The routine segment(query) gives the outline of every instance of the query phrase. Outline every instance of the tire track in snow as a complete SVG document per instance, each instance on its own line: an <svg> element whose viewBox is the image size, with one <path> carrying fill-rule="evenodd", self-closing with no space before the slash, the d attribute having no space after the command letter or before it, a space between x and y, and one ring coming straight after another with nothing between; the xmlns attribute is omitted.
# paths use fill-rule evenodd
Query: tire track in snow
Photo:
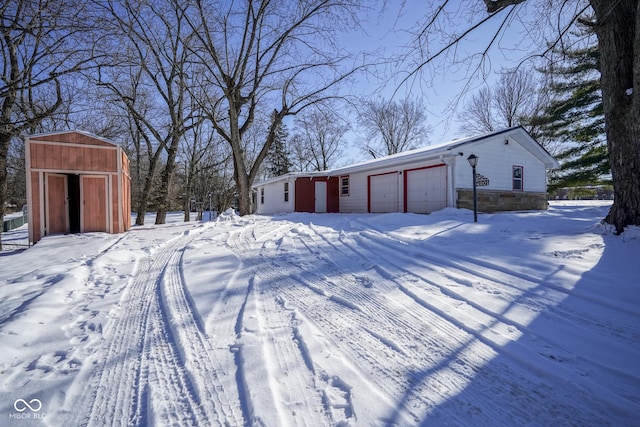
<svg viewBox="0 0 640 427"><path fill-rule="evenodd" d="M274 258L279 258L279 254L273 254L274 245L284 244L286 238L280 236L286 235L295 224L289 223L285 226L279 225L270 230L270 224L257 224L237 236L230 246L241 256L246 257L245 263L255 275L260 284L260 301L262 306L276 304L286 311L292 313L290 330L286 326L286 339L280 339L277 346L264 345L262 350L288 360L284 362L277 361L280 366L296 366L296 371L308 371L314 391L307 390L307 394L311 393L315 402L315 396L320 395L322 406L308 416L312 421L310 425L345 425L362 420L373 420L364 410L359 418L354 406L351 384L342 377L349 377L366 384L361 390L374 396L386 397L359 371L354 371L350 365L336 371L335 366L323 367L325 361L313 360L313 356L309 353L307 342L315 342L315 336L304 337L301 331L309 328L301 328L300 320L309 321L307 317L298 315L299 307L306 304L318 308L318 312L323 312L328 302L332 307L338 307L344 317L353 309L347 301L334 296L328 295L318 288L319 284L303 280L297 273L303 271L296 267L294 274L290 264L274 262ZM323 329L322 334L328 336L336 335L341 341L349 336L351 325L358 319L354 318L352 322L346 321L334 330ZM370 343L369 348L381 344L369 335ZM276 391L275 398L287 399L290 393L280 394ZM334 360L336 356L331 356L335 350L331 348L326 350L327 356ZM304 379L298 374L299 384L309 383L309 379ZM359 357L367 358L366 343ZM253 317L267 319L267 316L259 316L260 310ZM274 311L268 310L268 323ZM296 290L304 295L292 295L291 292ZM331 312L320 316L334 317ZM339 358L339 363L344 363L346 359ZM267 341L272 339L266 331ZM282 320L282 315L274 317ZM256 330L254 325L249 330ZM312 403L311 408L317 407ZM284 424L289 424L283 419Z"/></svg>
<svg viewBox="0 0 640 427"><path fill-rule="evenodd" d="M525 331L539 341L546 341L526 328L528 324L519 320L509 311L526 312L530 318L546 318L557 325L570 324L573 331L587 337L597 332L605 340L610 340L613 335L617 338L606 345L614 351L618 346L617 340L623 340L629 343L636 342L637 337L621 335L616 327L612 330L604 320L588 317L590 312L601 312L602 310L583 310L578 314L565 304L560 304L570 291L549 283L550 278L536 278L516 272L511 272L502 267L482 261L475 262L472 258L461 256L462 261L445 258L446 253L433 248L419 254L404 252L405 243L386 236L364 232L357 237L376 248L377 253L387 251L403 261L394 263L407 275L413 275L454 300L460 301L474 311L473 318L497 320L501 329L517 329L520 335ZM422 272L419 276L405 268L399 267L399 264L411 262ZM640 316L636 314L630 317L625 313L617 313L631 323L640 322ZM481 305L475 301L499 301L490 305ZM562 343L546 343L550 346L562 346ZM554 291L561 288L564 292Z"/></svg>
<svg viewBox="0 0 640 427"><path fill-rule="evenodd" d="M196 390L199 401L203 407L204 415L197 421L211 423L215 420L219 425L240 425L244 422L237 392L233 389L225 387L220 378L229 375L221 364L213 358L214 353L214 347L202 327L196 308L193 304L186 288L181 268L184 251L180 250L173 253L165 269L162 285L160 289L164 308L173 335L176 339L181 358L188 370L192 383L197 385Z"/></svg>
<svg viewBox="0 0 640 427"><path fill-rule="evenodd" d="M609 391L603 392L602 384L588 378L593 362L582 359L578 356L567 354L562 350L562 342L554 342L542 337L530 330L526 325L505 316L507 312L518 306L523 306L537 315L555 317L555 328L562 328L566 322L574 321L572 314L565 315L553 305L560 302L556 300L548 300L543 294L539 299L545 301L544 305L529 306L531 299L522 295L528 293L530 287L543 286L553 291L557 286L548 286L533 278L517 273L512 273L497 265L495 270L489 270L485 262L474 263L472 259L462 256L463 262L458 262L443 258L437 248L427 253L407 253L407 243L376 232L365 231L355 236L354 245L375 249L367 251L372 262L386 262L387 268L397 270L394 275L401 291L429 310L437 313L498 353L509 357L518 365L522 365L542 378L557 380L561 377L567 384L583 384L577 394L585 394L583 388L597 390L606 397L607 404L621 413L632 415L628 406L633 401L620 402L620 396L624 396L624 388L617 395ZM457 292L452 277L474 280L476 276L481 276L490 289L510 289L516 291L507 294L504 300L509 301L508 307L499 311L489 309L475 302L473 298ZM591 414L576 414L575 419L606 421L595 408ZM578 367L548 362L558 361L562 362L563 358L571 360ZM446 274L436 270L434 265L446 267ZM588 338L591 331L583 331L583 337ZM540 357L532 357L531 352L538 352ZM523 276L530 282L523 286ZM574 333L578 332L575 324L571 327ZM544 403L545 397L540 395L539 401ZM625 382L629 379L620 377L620 381ZM451 300L443 302L442 296ZM412 265L418 268L409 268L405 265Z"/></svg>
<svg viewBox="0 0 640 427"><path fill-rule="evenodd" d="M214 363L209 358L207 338L199 328L188 299L180 271L181 250L196 236L187 232L163 245L148 257L141 260L133 279L120 301L120 308L105 331L104 341L103 360L96 360L93 375L88 382L92 392L83 394L75 407L85 411L68 413L72 425L105 425L113 423L132 425L161 424L196 425L202 422L242 424L242 415L237 404L226 402L233 398L218 387Z"/></svg>
<svg viewBox="0 0 640 427"><path fill-rule="evenodd" d="M261 246L258 239L263 240L274 233L282 231L283 225L273 230L261 228L261 236L257 237L257 228L245 229L232 235L228 242L229 246L237 252L239 257L251 254L242 264L245 274L250 275L249 284L242 307L238 313L235 329L237 339L234 348L239 376L240 387L244 390L246 405L250 413L250 423L261 425L288 425L305 426L330 425L329 419L323 416L322 391L317 388L315 376L310 372L295 333L295 317L294 312L286 308L283 300L262 289L262 274L260 270L261 263L254 260L255 251L251 242L256 242L254 246ZM250 363L251 369L245 367Z"/></svg>
<svg viewBox="0 0 640 427"><path fill-rule="evenodd" d="M289 305L296 308L320 330L328 336L334 337L333 341L346 356L346 360L358 360L361 376L372 382L367 389L372 388L378 392L383 390L390 395L401 395L410 387L411 379L398 374L407 370L407 360L395 354L398 347L387 340L381 339L382 335L372 332L379 327L376 318L363 313L350 301L328 291L326 278L318 276L300 263L299 257L291 257L279 251L279 245L290 247L294 244L283 237L272 244L265 242L261 245L260 258L266 265L262 264L258 271L266 289L275 295L281 295ZM349 397L348 386L342 379L325 375L320 376L318 382L324 382L324 387L329 390L341 390L338 394ZM418 399L414 404L419 407L426 407L436 402L426 402L424 398L417 393L410 399ZM348 410L343 414L358 417L358 410ZM344 402L337 405L344 408L351 407L352 402ZM435 338L431 345L438 348L438 343ZM327 403L327 412L333 412L331 407ZM249 248L242 248L242 252L248 252ZM418 419L414 413L413 420Z"/></svg>
<svg viewBox="0 0 640 427"><path fill-rule="evenodd" d="M180 425L197 425L199 420L207 419L202 403L179 352L179 347L169 325L168 313L163 303L161 285L159 285L151 302L145 334L144 356L143 365L147 375L142 377L148 382L140 384L143 389L148 388L149 402L142 401L143 406L136 408L136 415L135 424L142 425L150 424L157 425L175 424ZM160 281L164 281L169 262L160 276ZM153 407L153 414L145 414L145 408Z"/></svg>
<svg viewBox="0 0 640 427"><path fill-rule="evenodd" d="M473 354L459 354L462 359L471 358L453 368L456 375L434 371L429 381L422 381L418 374L425 366L437 366L441 360L451 356L459 346L460 329L455 324L445 321L436 313L430 312L398 292L391 293L387 299L371 289L370 279L361 275L354 276L353 271L358 269L356 259L358 255L347 247L340 247L339 239L327 238L312 227L313 233L302 232L299 240L301 245L313 253L313 247L323 247L324 252L313 260L314 265L322 264L319 270L331 273L332 279L320 277L315 280L316 287L325 285L325 292L331 295L330 299L350 301L348 307L357 306L357 316L350 323L360 327L339 341L349 340L350 349L358 349L356 357L370 362L367 375L383 389L394 390L392 396L404 396L404 408L413 408L410 412L418 421L427 409L439 403L431 397L455 393L476 375L474 365L487 363L495 354L486 348L474 348ZM315 273L307 271L304 275L304 281L310 281ZM366 265L385 265L386 260L380 260L376 264L367 259ZM402 414L396 414L390 422L397 422ZM381 279L385 281L391 277L391 273L386 273ZM425 324L430 325L428 330L423 329ZM309 243L319 238L321 242ZM339 332L332 333L340 336Z"/></svg>
<svg viewBox="0 0 640 427"><path fill-rule="evenodd" d="M487 405L483 402L465 402L466 410L471 411L484 407L489 410L487 421L492 419L491 410L498 419L536 419L531 409L549 404L558 406L558 416L570 414L575 420L599 419L604 421L601 413L579 414L572 411L571 404L549 400L550 390L544 391L546 384L541 383L536 373L544 372L525 358L525 372L518 366L522 357L515 357L516 365L501 360L487 372L485 368L498 354L503 354L502 346L509 342L516 342L521 333L516 325L505 323L488 313L477 312L466 317L467 324L457 317L474 307L445 289L436 281L424 281L424 274L416 275L409 266L421 267L420 260L405 258L406 244L393 245L389 248L382 245L373 246L366 238L349 243L345 238L338 245L333 237L326 240L319 251L316 243L307 243L320 233L310 233L302 226L296 224L285 236L277 240L274 245L262 244L261 258L271 263L260 270L262 274L275 277L270 282L276 283L279 294L283 295L320 329L337 338L336 345L348 354L355 356L348 359L369 362L358 365L374 382L390 389L392 395L402 396L402 408L413 408L410 413L418 414L417 419L438 403L423 396L453 396L463 389L468 383L482 381L487 390L495 389L496 395L504 394L503 383L519 396L519 405L515 407ZM388 302L368 296L366 280L354 288L353 271L359 268L353 264L354 253L364 259L376 277L376 289L382 281L394 283L398 291L389 294ZM378 352L374 343L361 347L375 356L370 357L357 349L366 339L360 330L354 327L346 334L340 328L330 329L349 316L351 325L366 325L365 331L396 348L396 355L383 359L384 352ZM409 360L408 369L397 362L398 372L406 374L408 381L395 381L394 374L383 369L376 374L376 367L394 366L396 359L402 359L402 353L397 349L411 348L411 355L423 351L432 353L431 358ZM414 329L403 338L391 329L380 328L386 315L393 325L394 316L402 317L404 313L410 313L406 324L429 325L428 331ZM291 278L306 286L310 293L292 298L289 282ZM347 312L336 314L327 299L332 302L349 301ZM408 342L406 338L415 337L415 345L399 346L398 342ZM425 285L433 292L422 297L413 291L421 292ZM326 311L330 320L321 316L316 306ZM476 380L478 370L483 370L483 375ZM314 277L315 271L322 271L323 275ZM286 248L296 248L295 240L298 249L287 252ZM529 388L538 391L529 396ZM497 342L492 335L499 331ZM370 317L378 320L369 325ZM403 397L402 390L409 390ZM273 272L279 270L282 277Z"/></svg>
<svg viewBox="0 0 640 427"><path fill-rule="evenodd" d="M603 308L611 310L612 314L621 314L629 319L625 322L616 316L617 321L610 324L625 323L636 324L640 319L640 314L621 305L619 301L613 302L609 301L601 295L593 295L580 289L568 288L553 283L550 277L541 278L522 272L513 271L492 262L471 257L458 253L452 253L443 248L426 241L420 241L420 252L415 251L411 255L418 261L422 260L421 265L431 265L435 264L461 273L463 277L485 279L507 293L506 297L510 300L529 291L534 287L538 290L534 300L529 298L530 304L539 311L552 309L561 301L568 296L599 307L592 310L581 310L577 313L563 307L564 315L591 328L595 326L602 327L602 334L606 336L620 331L612 330L615 326L601 325L601 319L590 318L583 318L593 312L600 312ZM358 222L362 238L377 242L379 246L393 245L402 251L406 248L407 242L393 237L379 230L373 229L359 219ZM628 336L628 341L633 342L638 341L639 336ZM571 274L582 275L583 271L566 271ZM633 327L625 329L633 332Z"/></svg>
<svg viewBox="0 0 640 427"><path fill-rule="evenodd" d="M89 425L103 425L112 420L133 425L143 425L153 421L147 419L154 414L147 414L147 408L151 406L150 400L153 395L151 381L156 380L157 363L166 363L167 355L161 345L169 346L158 334L165 334L160 313L159 288L163 271L172 253L178 249L179 242L183 239L178 238L162 246L149 257L143 260L128 290L123 296L119 315L109 327L105 337L107 349L103 367L97 371L97 390L89 415ZM171 385L165 392L166 401L181 402L180 390L174 390ZM174 371L176 366L166 366L167 371ZM184 372L174 372L177 377L184 376ZM176 349L170 348L169 353ZM161 357L165 360L155 360Z"/></svg>
<svg viewBox="0 0 640 427"><path fill-rule="evenodd" d="M151 287L152 293L157 277L152 277L150 273L153 264L149 257L141 260L134 278L121 298L120 309L113 316L111 320L103 329L103 348L96 353L103 356L103 360L94 360L94 370L88 384L90 393L83 393L75 406L82 412L72 411L69 424L98 425L112 420L139 426L142 417L146 420L146 413L148 390L144 385L148 380L148 368L143 366L145 343L145 333L150 305L147 289ZM159 262L163 251L160 251L155 259ZM142 403L139 398L145 399Z"/></svg>
<svg viewBox="0 0 640 427"><path fill-rule="evenodd" d="M406 358L416 366L403 372L410 379L408 390L401 399L400 408L412 407L421 415L437 404L437 400L423 405L421 409L415 405L421 395L427 394L444 398L454 395L472 381L481 367L489 362L496 354L491 348L476 341L474 336L461 329L459 323L430 308L399 291L398 277L404 276L406 272L394 272L392 261L396 255L396 251L380 251L381 257L369 258L366 251L345 243L344 238L328 237L314 229L315 235L321 238L320 242L310 243L314 248L322 244L325 248L324 261L335 266L336 272L332 276L348 277L350 271L354 271L358 259L363 260L364 269L371 270L371 278L365 277L364 286L340 286L336 287L336 291L342 290L344 297L358 302L361 310L369 316L379 320L377 331L372 332L382 340L395 345L400 340L412 355L421 354L432 355L426 358ZM427 331L413 326L426 324L430 326ZM373 292L366 288L374 287L373 281L380 292ZM526 414L516 410L514 416L519 417ZM456 419L458 412L447 415ZM404 348L397 348L400 353L404 353ZM380 299L380 294L387 296ZM459 422L464 423L463 417Z"/></svg>

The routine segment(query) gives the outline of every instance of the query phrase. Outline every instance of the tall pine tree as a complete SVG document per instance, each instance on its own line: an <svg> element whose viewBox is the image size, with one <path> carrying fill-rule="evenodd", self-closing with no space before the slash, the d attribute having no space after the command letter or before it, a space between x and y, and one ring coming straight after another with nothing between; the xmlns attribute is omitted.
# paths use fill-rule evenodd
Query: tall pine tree
<svg viewBox="0 0 640 427"><path fill-rule="evenodd" d="M275 137L269 149L266 160L267 170L268 175L275 177L283 175L290 172L292 165L290 158L290 154L287 148L287 142L289 135L288 129L286 123L282 123L277 127Z"/></svg>
<svg viewBox="0 0 640 427"><path fill-rule="evenodd" d="M561 165L560 170L551 174L548 188L550 192L560 188L611 184L611 172L608 155L605 131L599 67L600 56L597 45L565 52L566 59L563 66L550 66L542 71L549 76L551 94L553 101L545 108L543 113L533 119L534 124L540 125L540 138L555 142L559 148L559 152L555 154Z"/></svg>

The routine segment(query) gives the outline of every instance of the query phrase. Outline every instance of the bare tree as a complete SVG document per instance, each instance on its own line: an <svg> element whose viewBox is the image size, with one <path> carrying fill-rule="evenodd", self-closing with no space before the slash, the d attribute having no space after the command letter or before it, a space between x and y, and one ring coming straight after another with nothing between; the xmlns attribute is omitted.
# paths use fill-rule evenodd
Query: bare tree
<svg viewBox="0 0 640 427"><path fill-rule="evenodd" d="M382 100L365 102L363 108L359 113L361 125L365 130L367 138L364 148L373 158L394 154L415 148L427 142L427 136L429 129L426 123L426 114L424 106L421 102L408 98L398 101L388 101Z"/></svg>
<svg viewBox="0 0 640 427"><path fill-rule="evenodd" d="M459 129L464 132L472 134L478 134L495 131L497 127L494 123L496 119L493 109L493 91L488 87L483 87L478 92L474 93L458 115Z"/></svg>
<svg viewBox="0 0 640 427"><path fill-rule="evenodd" d="M153 1L110 0L98 4L105 8L105 12L109 17L107 31L116 30L112 37L122 44L118 50L110 53L116 66L103 66L97 83L105 88L125 106L147 148L148 167L144 185L137 208L136 225L143 225L151 188L161 155L166 154L155 204L157 211L155 224L165 224L171 181L174 175L179 146L186 132L197 123L198 119L190 107L188 87L190 83L188 73L191 33L186 25L185 12L176 0Z"/></svg>
<svg viewBox="0 0 640 427"><path fill-rule="evenodd" d="M13 0L0 4L0 48L2 52L2 61L0 85L0 223L2 222L7 191L7 159L10 142L19 139L23 132L36 128L40 122L49 117L59 108L63 101L61 83L63 78L84 68L89 55L91 38L88 30L90 23L85 14L84 3L71 0L50 1L42 0ZM85 34L83 38L77 37L81 33Z"/></svg>
<svg viewBox="0 0 640 427"><path fill-rule="evenodd" d="M190 25L199 42L194 52L207 70L207 76L201 83L209 88L208 98L202 100L213 126L231 147L240 215L251 213L251 186L284 118L298 113L305 108L324 99L339 96L331 90L354 72L354 65L346 63L348 56L342 53L335 43L335 34L340 25L354 25L352 13L356 0L310 0L293 4L269 0L249 0L242 2L195 0L190 15ZM270 118L256 156L250 162L243 140L259 115Z"/></svg>
<svg viewBox="0 0 640 427"><path fill-rule="evenodd" d="M503 72L494 88L484 87L472 96L469 102L465 104L461 111L457 116L460 123L460 130L471 133L480 133L491 132L501 129L522 125L530 131L529 121L541 107L542 98L539 94L541 90L528 72L521 70L510 72Z"/></svg>
<svg viewBox="0 0 640 427"><path fill-rule="evenodd" d="M344 136L350 130L350 125L328 108L314 109L303 113L295 122L297 131L292 140L292 145L295 145L294 150L298 159L304 159L305 165L303 170L323 171L330 168L341 153L344 146Z"/></svg>
<svg viewBox="0 0 640 427"><path fill-rule="evenodd" d="M218 188L216 178L228 163L230 156L224 149L223 142L211 127L207 126L207 122L199 122L187 135L190 144L184 144L183 153L185 166L184 189L183 197L184 221L189 221L192 197L201 202L208 199L216 201L220 198L220 192L227 190Z"/></svg>
<svg viewBox="0 0 640 427"><path fill-rule="evenodd" d="M534 105L535 95L537 88L529 72L520 69L513 72L503 73L495 92L494 101L494 109L498 112L499 116L504 122L504 127L511 127L522 124L531 114L536 107Z"/></svg>
<svg viewBox="0 0 640 427"><path fill-rule="evenodd" d="M289 143L290 147L290 151L292 163L292 169L296 171L306 171L310 170L311 162L308 153L305 141L303 135L298 133L294 133L291 137Z"/></svg>
<svg viewBox="0 0 640 427"><path fill-rule="evenodd" d="M16 138L12 140L9 148L7 158L7 193L6 200L9 204L13 204L20 208L27 203L26 196L26 180L25 157L25 145L23 140Z"/></svg>
<svg viewBox="0 0 640 427"><path fill-rule="evenodd" d="M614 190L614 201L605 221L615 227L617 233L621 233L627 225L640 225L640 102L640 15L637 0L482 0L487 12L480 20L470 21L470 25L459 33L447 36L446 42L432 50L430 40L441 30L443 18L451 22L451 15L447 15L449 2L444 0L435 4L418 35L419 44L423 50L417 55L418 61L413 72L406 76L405 82L418 71L440 59L446 58L447 54L455 56L458 50L453 48L486 22L495 19L498 23L498 30L485 46L479 49L476 55L468 55L470 78L482 71L492 47L499 47L504 30L516 19L526 23L526 14L517 15L525 6L533 4L538 12L538 17L527 29L526 34L540 34L536 55L546 57L567 43L576 22L593 27L597 36L601 60L601 83L607 140ZM541 22L556 30L551 38L541 28ZM472 2L467 9L459 8L464 12L477 12Z"/></svg>

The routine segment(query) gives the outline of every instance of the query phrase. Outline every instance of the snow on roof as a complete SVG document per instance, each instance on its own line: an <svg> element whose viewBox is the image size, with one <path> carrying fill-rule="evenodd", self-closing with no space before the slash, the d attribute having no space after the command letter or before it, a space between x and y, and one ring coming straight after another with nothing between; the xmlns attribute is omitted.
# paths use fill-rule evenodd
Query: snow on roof
<svg viewBox="0 0 640 427"><path fill-rule="evenodd" d="M309 172L291 172L264 180L257 183L252 186L255 187L268 184L275 182L283 181L291 178L306 177L322 176L326 176L329 171L322 171L320 172L313 171Z"/></svg>
<svg viewBox="0 0 640 427"><path fill-rule="evenodd" d="M254 184L255 187L283 180L292 177L334 176L368 170L381 167L400 165L418 160L426 160L444 157L457 156L461 154L452 150L468 144L479 142L497 136L504 135L518 141L523 147L542 160L550 170L559 167L557 161L521 126L517 126L494 132L457 139L429 146L406 151L388 156L373 159L342 167L320 172L294 172Z"/></svg>

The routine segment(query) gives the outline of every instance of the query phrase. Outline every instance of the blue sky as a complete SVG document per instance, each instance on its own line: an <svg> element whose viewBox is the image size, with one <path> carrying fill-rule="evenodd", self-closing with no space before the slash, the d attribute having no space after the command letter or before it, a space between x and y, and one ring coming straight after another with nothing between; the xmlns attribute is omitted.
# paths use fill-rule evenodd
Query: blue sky
<svg viewBox="0 0 640 427"><path fill-rule="evenodd" d="M545 17L535 12L536 1L529 1L519 6L509 15L509 10L505 10L466 36L463 41L400 85L403 78L414 69L421 53L417 50L416 30L423 27L426 20L431 18L438 2L409 0L405 2L388 2L376 5L361 14L361 28L345 33L342 39L350 50L373 51L387 57L398 56L402 57L385 66L378 67L379 78L368 77L357 81L354 91L372 98L404 97L408 95L421 98L428 110L428 123L432 129L428 142L434 144L465 136L459 132L456 114L463 106L466 98L484 85L490 85L498 79L500 71L515 67L526 57L540 49L539 44L544 40L545 32L551 32ZM437 21L434 31L428 36L428 47L430 55L437 52L452 38L468 29L474 24L487 17L486 10L480 0L460 0L449 2L447 16ZM499 29L499 35L481 63L478 55L485 50ZM528 68L532 66L531 61L522 65ZM349 139L358 139L357 133ZM355 155L363 155L355 150ZM506 17L505 25L500 29Z"/></svg>
<svg viewBox="0 0 640 427"><path fill-rule="evenodd" d="M408 0L403 6L400 2L380 3L361 13L361 27L345 33L341 37L346 49L356 52L372 52L376 56L394 58L390 63L375 67L377 77L369 74L364 78L359 78L351 90L355 94L374 99L378 98L389 99L393 97L401 99L409 95L421 99L427 108L427 122L432 130L429 136L429 143L435 144L462 136L458 130L458 126L452 104L458 101L458 108L462 107L465 92L470 94L483 84L491 84L500 69L510 65L507 57L498 49L491 53L481 73L473 73L471 87L465 90L470 72L468 63L455 63L484 48L498 27L492 21L472 33L459 47L402 83L403 79L416 68L416 63L420 58L415 35L416 31L433 10L423 1ZM462 31L468 27L467 18L461 16L450 21L455 26L447 31ZM353 147L342 162L365 159L364 154ZM435 33L432 39L432 51L439 50L443 39ZM355 145L362 132L355 129L346 138ZM480 0L477 7L482 11Z"/></svg>

